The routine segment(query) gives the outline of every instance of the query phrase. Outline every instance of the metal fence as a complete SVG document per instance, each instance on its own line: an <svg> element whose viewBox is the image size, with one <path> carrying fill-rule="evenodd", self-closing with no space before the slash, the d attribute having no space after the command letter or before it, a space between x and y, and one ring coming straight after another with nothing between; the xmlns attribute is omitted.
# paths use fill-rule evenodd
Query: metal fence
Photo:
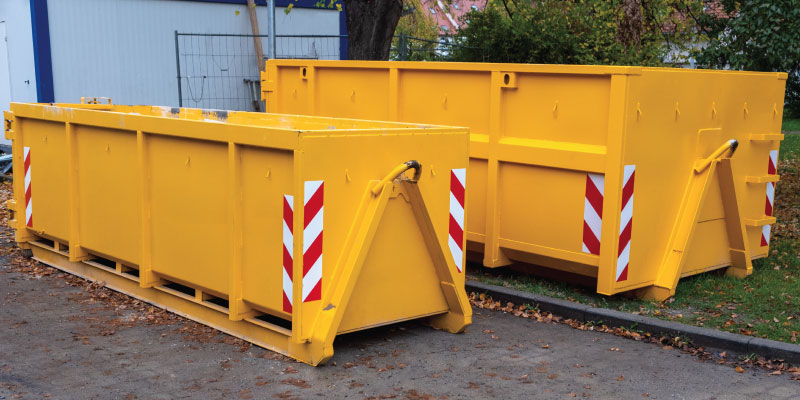
<svg viewBox="0 0 800 400"><path fill-rule="evenodd" d="M254 35L226 34L204 34L175 32L175 47L177 70L179 105L185 107L251 111L263 111L263 104L260 100L260 72L254 44ZM276 35L276 58L311 59L339 59L343 36L333 35ZM267 35L259 35L262 39L263 54L267 53Z"/></svg>
<svg viewBox="0 0 800 400"><path fill-rule="evenodd" d="M393 38L392 45L390 52L390 59L400 61L450 61L454 50L458 45L454 44L451 38L444 37L440 40L432 40L402 35L398 35Z"/></svg>
<svg viewBox="0 0 800 400"><path fill-rule="evenodd" d="M181 33L175 31L175 41L179 104L183 107L251 111L264 111L264 105L260 100L260 71L254 44L254 35ZM341 55L346 46L347 36L331 35L276 35L276 58L317 60L346 58ZM436 41L400 35L393 39L390 60L435 61L448 61L455 46L448 38ZM266 50L268 35L258 35L262 39L263 55L267 54Z"/></svg>

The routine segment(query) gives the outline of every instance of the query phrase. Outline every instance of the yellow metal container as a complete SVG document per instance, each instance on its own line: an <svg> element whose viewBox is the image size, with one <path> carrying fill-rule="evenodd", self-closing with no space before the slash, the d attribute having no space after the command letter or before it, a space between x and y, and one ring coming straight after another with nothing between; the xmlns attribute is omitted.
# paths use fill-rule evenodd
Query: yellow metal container
<svg viewBox="0 0 800 400"><path fill-rule="evenodd" d="M467 227L468 250L483 253L483 265L493 268L520 261L597 278L597 292L608 295L636 289L640 295L662 299L673 294L679 277L725 267L735 276L751 274L751 259L767 256L773 192L783 106L786 74L631 67L460 63L270 60L262 77L262 96L271 112L469 126L471 135Z"/></svg>
<svg viewBox="0 0 800 400"><path fill-rule="evenodd" d="M6 137L13 141L14 164L18 167L14 200L9 202L18 243L40 261L89 279L107 282L108 286L312 365L327 361L333 354L333 340L337 334L425 316L434 327L457 333L471 322L471 310L464 290L463 253L453 252L453 191L468 163L468 132L462 128L239 112L103 104L51 105L13 103L6 115ZM463 227L463 184L460 200ZM464 249L463 238L455 247Z"/></svg>

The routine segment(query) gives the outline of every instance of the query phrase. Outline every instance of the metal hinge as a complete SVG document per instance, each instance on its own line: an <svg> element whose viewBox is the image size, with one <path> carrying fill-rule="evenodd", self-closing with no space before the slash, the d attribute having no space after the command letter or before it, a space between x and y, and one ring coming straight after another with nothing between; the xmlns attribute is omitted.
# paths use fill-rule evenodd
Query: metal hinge
<svg viewBox="0 0 800 400"><path fill-rule="evenodd" d="M14 129L13 131L14 123L14 119L15 121L14 114L10 111L4 111L4 124L5 138L9 140L14 140Z"/></svg>

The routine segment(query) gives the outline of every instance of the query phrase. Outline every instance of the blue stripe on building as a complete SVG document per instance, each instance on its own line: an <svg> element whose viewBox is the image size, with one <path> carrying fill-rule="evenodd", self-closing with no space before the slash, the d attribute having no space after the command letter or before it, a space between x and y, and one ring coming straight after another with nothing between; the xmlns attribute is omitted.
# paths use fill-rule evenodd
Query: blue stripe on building
<svg viewBox="0 0 800 400"><path fill-rule="evenodd" d="M30 0L31 21L33 42L37 96L37 101L45 103L54 102L54 91L50 39L47 0Z"/></svg>

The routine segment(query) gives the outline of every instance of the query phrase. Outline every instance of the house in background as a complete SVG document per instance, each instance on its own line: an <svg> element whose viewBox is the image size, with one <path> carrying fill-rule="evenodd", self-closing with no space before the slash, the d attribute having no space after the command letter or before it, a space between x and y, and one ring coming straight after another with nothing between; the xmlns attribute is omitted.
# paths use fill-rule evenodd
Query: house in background
<svg viewBox="0 0 800 400"><path fill-rule="evenodd" d="M230 105L248 104L250 87L244 81L249 77L258 82L259 77L252 37L235 37L252 33L246 0L0 0L0 111L8 110L9 102L79 102L82 96L105 96L120 104L149 104L171 106L179 106L179 74L186 93L183 107L223 108L226 103L211 99L238 100ZM346 27L344 13L334 9L317 8L317 0L276 0L277 56L283 58L346 58ZM266 0L256 0L260 33L268 33ZM183 33L224 34L228 36L177 36L175 31ZM262 41L263 53L267 55L267 41L265 37ZM280 35L301 35L305 37L280 37ZM292 3L291 13L283 12ZM176 58L176 44L181 54ZM183 70L177 70L179 61Z"/></svg>
<svg viewBox="0 0 800 400"><path fill-rule="evenodd" d="M422 5L435 21L441 36L450 36L455 34L457 30L465 24L462 20L463 16L473 10L478 11L483 10L487 4L487 0L453 0L449 1L437 0L421 0Z"/></svg>

